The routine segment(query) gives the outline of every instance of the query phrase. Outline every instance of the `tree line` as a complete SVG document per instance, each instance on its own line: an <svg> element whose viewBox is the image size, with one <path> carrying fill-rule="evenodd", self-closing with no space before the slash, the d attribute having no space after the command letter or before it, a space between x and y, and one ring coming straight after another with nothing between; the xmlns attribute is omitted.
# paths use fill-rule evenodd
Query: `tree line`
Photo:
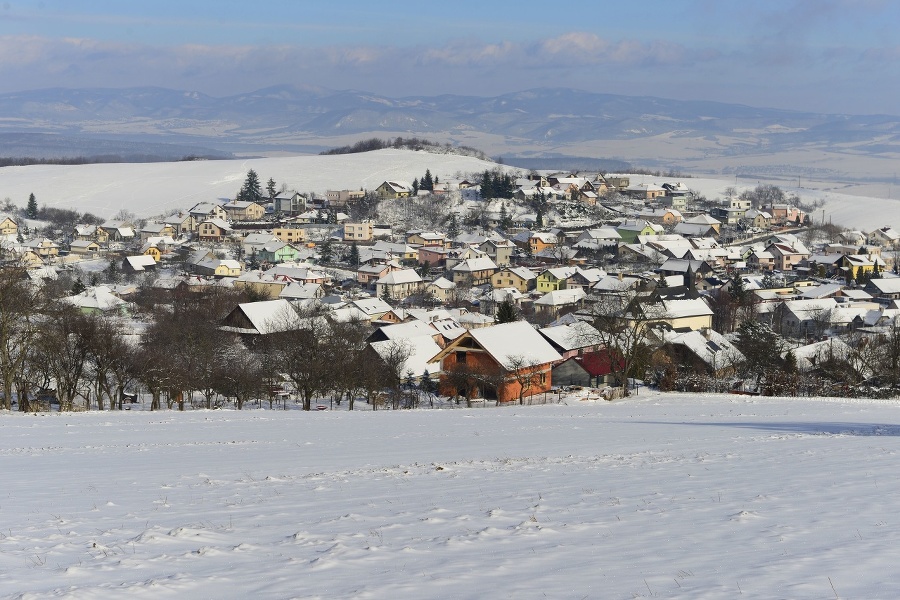
<svg viewBox="0 0 900 600"><path fill-rule="evenodd" d="M456 146L449 143L440 143L416 137L404 138L400 137L386 139L372 138L359 141L351 145L342 146L322 151L319 155L336 155L366 152L390 148L394 149L425 150L436 152L443 152L475 157L484 160L488 160L487 154L479 150L465 145Z"/></svg>
<svg viewBox="0 0 900 600"><path fill-rule="evenodd" d="M49 402L58 403L60 410L122 410L127 391L139 390L149 397L151 410L233 406L239 409L254 401L274 406L280 397L286 409L288 396L296 399L304 410L310 410L319 397L348 402L350 410L359 397L377 406L400 408L416 405L421 393L429 389L430 381L411 389L411 374L404 369L411 350L403 341L391 345L384 357L376 355L366 340L371 332L367 322L337 323L314 311L285 316L285 325L268 335L247 335L221 327L223 318L248 297L234 290L212 287L202 293L190 292L163 300L148 290L135 304L142 313L140 321L82 312L60 296L53 297L27 280L24 268L8 267L0 271L0 409L47 410ZM139 332L134 330L134 322L146 323Z"/></svg>

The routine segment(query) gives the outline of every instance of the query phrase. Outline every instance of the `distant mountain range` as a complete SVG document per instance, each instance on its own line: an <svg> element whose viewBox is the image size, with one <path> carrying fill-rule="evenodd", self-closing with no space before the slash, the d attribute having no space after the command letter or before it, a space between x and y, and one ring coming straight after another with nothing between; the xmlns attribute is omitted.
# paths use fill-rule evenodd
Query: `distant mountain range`
<svg viewBox="0 0 900 600"><path fill-rule="evenodd" d="M47 89L0 95L0 157L24 151L58 156L61 147L88 154L107 154L117 144L159 144L151 154L158 154L170 145L173 155L241 153L314 152L367 137L423 136L436 141L468 144L513 163L515 158L586 157L635 162L647 166L686 168L729 174L752 170L772 173L792 164L804 174L840 170L842 156L889 158L900 156L900 117L883 115L838 115L760 108L724 103L599 94L567 89L537 89L491 97L452 95L393 98L370 93L284 85L222 98L192 92L155 88L107 89ZM8 137L10 133L55 134L48 136Z"/></svg>

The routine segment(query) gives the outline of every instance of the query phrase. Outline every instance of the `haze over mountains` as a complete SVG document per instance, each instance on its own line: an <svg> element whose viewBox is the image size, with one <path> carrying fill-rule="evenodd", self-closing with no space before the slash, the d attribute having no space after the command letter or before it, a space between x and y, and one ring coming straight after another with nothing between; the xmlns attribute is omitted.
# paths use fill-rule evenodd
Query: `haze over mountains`
<svg viewBox="0 0 900 600"><path fill-rule="evenodd" d="M508 160L559 157L607 159L648 167L730 176L806 178L893 182L895 160L900 154L900 116L818 114L712 102L599 94L567 89L536 89L492 97L452 95L393 98L364 92L283 85L248 93L219 98L193 92L154 88L106 89L48 89L0 95L0 156L58 156L140 153L131 143L175 145L146 147L147 153L174 158L189 154L213 156L314 152L373 136L420 136L439 141L472 146Z"/></svg>

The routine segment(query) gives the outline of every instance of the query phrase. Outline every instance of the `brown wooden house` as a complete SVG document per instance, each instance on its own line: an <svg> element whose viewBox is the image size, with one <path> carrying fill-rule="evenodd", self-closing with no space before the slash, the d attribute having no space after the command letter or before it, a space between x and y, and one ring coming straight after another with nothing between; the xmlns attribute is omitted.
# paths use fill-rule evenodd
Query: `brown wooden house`
<svg viewBox="0 0 900 600"><path fill-rule="evenodd" d="M561 359L560 355L528 322L516 321L509 323L469 330L451 342L429 362L441 361L440 385L442 394L450 396L462 395L467 398L482 397L500 402L511 402L526 397L551 390L551 364Z"/></svg>

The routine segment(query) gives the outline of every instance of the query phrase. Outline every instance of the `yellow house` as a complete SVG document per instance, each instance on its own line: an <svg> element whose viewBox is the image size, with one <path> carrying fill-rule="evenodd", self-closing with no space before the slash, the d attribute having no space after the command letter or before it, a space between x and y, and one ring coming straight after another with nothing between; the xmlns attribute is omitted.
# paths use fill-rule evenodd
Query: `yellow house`
<svg viewBox="0 0 900 600"><path fill-rule="evenodd" d="M46 238L42 239L36 239L26 242L25 246L43 259L51 259L59 255L59 246L54 242Z"/></svg>
<svg viewBox="0 0 900 600"><path fill-rule="evenodd" d="M221 206L226 212L228 218L234 221L258 221L262 219L265 214L265 208L261 205L255 202L249 201L243 201L233 200Z"/></svg>
<svg viewBox="0 0 900 600"><path fill-rule="evenodd" d="M44 262L40 256L31 250L25 250L19 255L18 259L22 266L28 269L38 268L43 266Z"/></svg>
<svg viewBox="0 0 900 600"><path fill-rule="evenodd" d="M536 274L526 267L515 267L511 268L504 268L492 275L491 280L492 287L499 289L512 287L523 293L525 293L535 288L537 279Z"/></svg>
<svg viewBox="0 0 900 600"><path fill-rule="evenodd" d="M434 298L442 302L447 302L456 286L452 281L450 281L443 277L439 277L427 285L425 289L426 296Z"/></svg>
<svg viewBox="0 0 900 600"><path fill-rule="evenodd" d="M307 238L305 229L298 227L285 225L273 229L272 234L281 241L288 244L301 244L306 241Z"/></svg>
<svg viewBox="0 0 900 600"><path fill-rule="evenodd" d="M198 230L198 237L200 241L222 241L231 233L232 229L228 223L221 219L213 218L200 223Z"/></svg>
<svg viewBox="0 0 900 600"><path fill-rule="evenodd" d="M3 216L0 222L0 235L7 236L16 236L18 233L18 225L13 219L8 216Z"/></svg>
<svg viewBox="0 0 900 600"><path fill-rule="evenodd" d="M186 232L194 232L197 228L197 222L195 218L188 213L178 213L165 218L163 222L173 228L174 232L172 235L176 235L179 236Z"/></svg>
<svg viewBox="0 0 900 600"><path fill-rule="evenodd" d="M96 255L100 250L100 246L96 241L88 240L73 240L70 245L70 251L72 254L85 255Z"/></svg>
<svg viewBox="0 0 900 600"><path fill-rule="evenodd" d="M76 225L74 232L74 239L78 241L94 241L103 246L109 242L109 233L102 227L94 225Z"/></svg>
<svg viewBox="0 0 900 600"><path fill-rule="evenodd" d="M884 263L879 259L864 255L844 255L836 263L841 272L849 279L856 279L866 275L870 275L875 271L876 267L880 270L884 271Z"/></svg>
<svg viewBox="0 0 900 600"><path fill-rule="evenodd" d="M376 195L381 199L390 199L405 198L409 197L412 191L412 185L404 181L384 181L375 191Z"/></svg>
<svg viewBox="0 0 900 600"><path fill-rule="evenodd" d="M666 323L674 330L698 330L706 328L712 328L713 311L703 300L699 299L682 299L664 300L658 306L658 318L651 319L657 322ZM649 314L653 316L652 310Z"/></svg>
<svg viewBox="0 0 900 600"><path fill-rule="evenodd" d="M231 259L209 259L200 262L195 267L195 272L202 275L210 275L216 277L239 277L242 272L242 265L238 261Z"/></svg>
<svg viewBox="0 0 900 600"><path fill-rule="evenodd" d="M374 228L372 223L344 223L343 229L344 231L344 240L348 241L367 242L372 240Z"/></svg>
<svg viewBox="0 0 900 600"><path fill-rule="evenodd" d="M142 254L150 256L154 259L157 263L160 262L162 253L158 247L150 245L143 249Z"/></svg>
<svg viewBox="0 0 900 600"><path fill-rule="evenodd" d="M442 247L449 247L445 234L431 231L420 231L409 234L406 240L408 244L433 247L433 246Z"/></svg>

